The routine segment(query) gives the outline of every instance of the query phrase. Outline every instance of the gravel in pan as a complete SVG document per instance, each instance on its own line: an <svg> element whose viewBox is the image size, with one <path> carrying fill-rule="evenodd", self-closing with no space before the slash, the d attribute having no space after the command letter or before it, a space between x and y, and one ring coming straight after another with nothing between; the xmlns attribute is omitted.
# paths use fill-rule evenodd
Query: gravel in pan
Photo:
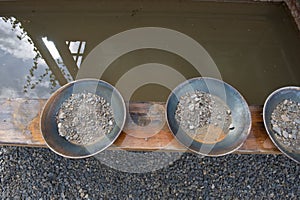
<svg viewBox="0 0 300 200"><path fill-rule="evenodd" d="M272 111L271 120L272 128L276 134L277 135L275 135L278 141L286 148L293 152L300 153L300 103L298 103L294 101L288 100L284 100L276 106L273 112Z"/></svg>
<svg viewBox="0 0 300 200"><path fill-rule="evenodd" d="M102 164L96 159L92 157L87 159L77 160L67 159L57 155L47 149L16 147L1 147L0 152L0 178L1 182L0 193L0 199L125 199L221 199L300 199L300 166L293 161L282 155L239 155L233 154L217 158L207 157L201 157L194 154L184 153L181 158L162 169L152 172L136 174L117 171ZM111 158L116 159L121 156L122 152L111 153ZM157 153L145 152L144 154L150 159L157 156L151 155Z"/></svg>
<svg viewBox="0 0 300 200"><path fill-rule="evenodd" d="M180 97L177 107L176 106L175 118L178 123L185 133L186 133L197 140L204 143L215 143L225 138L227 133L235 127L231 127L232 118L231 117L231 111L227 105L221 99L216 96L203 92L199 91L195 91Z"/></svg>
<svg viewBox="0 0 300 200"><path fill-rule="evenodd" d="M94 94L85 92L87 93L83 93L73 94L62 104L60 109L57 115L57 122L59 135L65 138L69 141L78 144L85 145L94 142L99 139L106 134L110 133L113 128L114 124L113 114L112 109L110 105L104 98Z"/></svg>

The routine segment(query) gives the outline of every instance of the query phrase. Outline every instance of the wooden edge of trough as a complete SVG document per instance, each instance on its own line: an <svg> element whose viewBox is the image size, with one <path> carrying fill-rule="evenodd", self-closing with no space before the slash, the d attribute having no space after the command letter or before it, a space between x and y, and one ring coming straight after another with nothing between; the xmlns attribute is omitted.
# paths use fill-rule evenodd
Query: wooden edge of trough
<svg viewBox="0 0 300 200"><path fill-rule="evenodd" d="M143 128L136 128L133 123L143 123L150 119L153 121L158 121L165 118L161 117L161 113L164 113L164 103L152 102L131 102L129 105L130 115L135 116L134 121L127 121L123 131L113 145L107 149L114 150L149 151L168 151L183 152L188 150L185 147L178 143L170 131L165 122L160 130L151 132L151 129ZM0 145L2 145L36 147L47 147L43 138L40 132L40 126L39 124L41 111L46 100L42 99L27 99L19 98L17 99L0 99ZM241 147L234 153L249 154L276 154L280 153L269 138L264 127L262 116L262 106L250 106L250 109L252 117L252 126L251 131L247 139ZM148 112L150 108L151 108L158 112Z"/></svg>

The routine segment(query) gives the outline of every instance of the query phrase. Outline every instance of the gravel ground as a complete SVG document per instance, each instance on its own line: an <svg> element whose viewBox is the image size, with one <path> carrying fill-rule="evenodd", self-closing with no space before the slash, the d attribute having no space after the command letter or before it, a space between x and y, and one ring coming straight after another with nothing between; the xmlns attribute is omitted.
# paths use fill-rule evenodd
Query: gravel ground
<svg viewBox="0 0 300 200"><path fill-rule="evenodd" d="M201 157L188 153L184 153L181 158L165 168L152 172L136 174L117 171L102 164L95 158L76 160L66 159L53 153L49 149L16 147L0 147L1 199L163 199L193 199L201 197L205 199L213 199L217 197L222 197L228 199L271 199L300 199L300 166L282 155L232 155L216 158Z"/></svg>

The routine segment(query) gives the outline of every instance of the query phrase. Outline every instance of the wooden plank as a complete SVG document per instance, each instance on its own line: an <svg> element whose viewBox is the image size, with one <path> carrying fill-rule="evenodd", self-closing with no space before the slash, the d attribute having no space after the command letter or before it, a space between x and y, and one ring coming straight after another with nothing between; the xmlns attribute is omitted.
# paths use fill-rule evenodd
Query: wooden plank
<svg viewBox="0 0 300 200"><path fill-rule="evenodd" d="M30 146L45 146L45 143L39 130L39 124L40 112L46 100L37 100L15 99L12 100L8 99L1 99L0 102L0 144Z"/></svg>
<svg viewBox="0 0 300 200"><path fill-rule="evenodd" d="M143 151L150 151L154 150L161 151L186 151L186 148L179 144L173 136L165 123L163 114L164 112L164 103L148 102L136 102L130 103L129 110L133 120L127 120L124 130L116 141L109 149L116 150L121 149ZM39 125L40 113L46 100L34 99L0 99L0 144L5 145L30 146L35 147L46 147L45 143L41 135ZM235 153L247 153L256 154L267 153L271 154L280 153L270 140L264 128L262 117L262 106L250 106L252 117L252 128L249 136L244 145ZM146 126L140 127L135 126L134 123L142 124L146 124L150 122L151 124ZM162 128L158 129L157 133L153 132L154 128L159 128L162 123L164 124Z"/></svg>

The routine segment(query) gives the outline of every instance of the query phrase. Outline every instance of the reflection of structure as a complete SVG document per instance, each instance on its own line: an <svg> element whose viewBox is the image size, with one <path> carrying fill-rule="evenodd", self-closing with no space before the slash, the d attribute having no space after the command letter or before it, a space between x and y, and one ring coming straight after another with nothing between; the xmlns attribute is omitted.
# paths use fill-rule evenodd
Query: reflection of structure
<svg viewBox="0 0 300 200"><path fill-rule="evenodd" d="M32 40L39 51L44 59L49 68L53 73L61 86L67 83L68 82L63 74L59 68L55 60L50 53L42 39L43 38L36 38L32 37L32 34L27 29L28 34L30 35Z"/></svg>
<svg viewBox="0 0 300 200"><path fill-rule="evenodd" d="M28 27L25 23L23 26L39 51L50 69L54 74L60 85L64 85L68 82L66 78L63 74L59 68L58 64L51 54L50 50L48 49L43 40L41 36L37 35L39 33L34 31L33 31L32 27ZM75 79L78 71L78 67L76 63L78 61L78 57L83 56L83 53L77 56L76 60L74 60L69 48L65 41L59 40L59 39L53 41L64 63L73 79Z"/></svg>
<svg viewBox="0 0 300 200"><path fill-rule="evenodd" d="M66 41L66 45L67 44L72 55L78 67L80 67L80 65L82 61L83 56L86 42L84 41Z"/></svg>
<svg viewBox="0 0 300 200"><path fill-rule="evenodd" d="M23 21L22 18L17 19L14 17L7 17L3 18L7 23L11 23L12 29L14 31L21 31L21 34L25 36L28 35L30 38L21 37L20 35L16 35L19 40L23 40L25 38L25 42L34 43L34 50L36 54L34 59L33 57L34 67L30 69L30 75L33 76L33 70L37 69L38 62L38 57L42 56L51 71L61 86L67 83L71 76L74 81L79 67L82 61L86 42L84 41L68 41L62 42L59 39L55 41L55 45L52 41L48 41L46 37L40 36L38 31L34 31L36 27L26 24L30 21L25 20L25 23L20 23ZM67 67L68 72L65 71L64 67ZM27 90L24 85L24 91ZM37 85L37 82L34 84L32 85Z"/></svg>

